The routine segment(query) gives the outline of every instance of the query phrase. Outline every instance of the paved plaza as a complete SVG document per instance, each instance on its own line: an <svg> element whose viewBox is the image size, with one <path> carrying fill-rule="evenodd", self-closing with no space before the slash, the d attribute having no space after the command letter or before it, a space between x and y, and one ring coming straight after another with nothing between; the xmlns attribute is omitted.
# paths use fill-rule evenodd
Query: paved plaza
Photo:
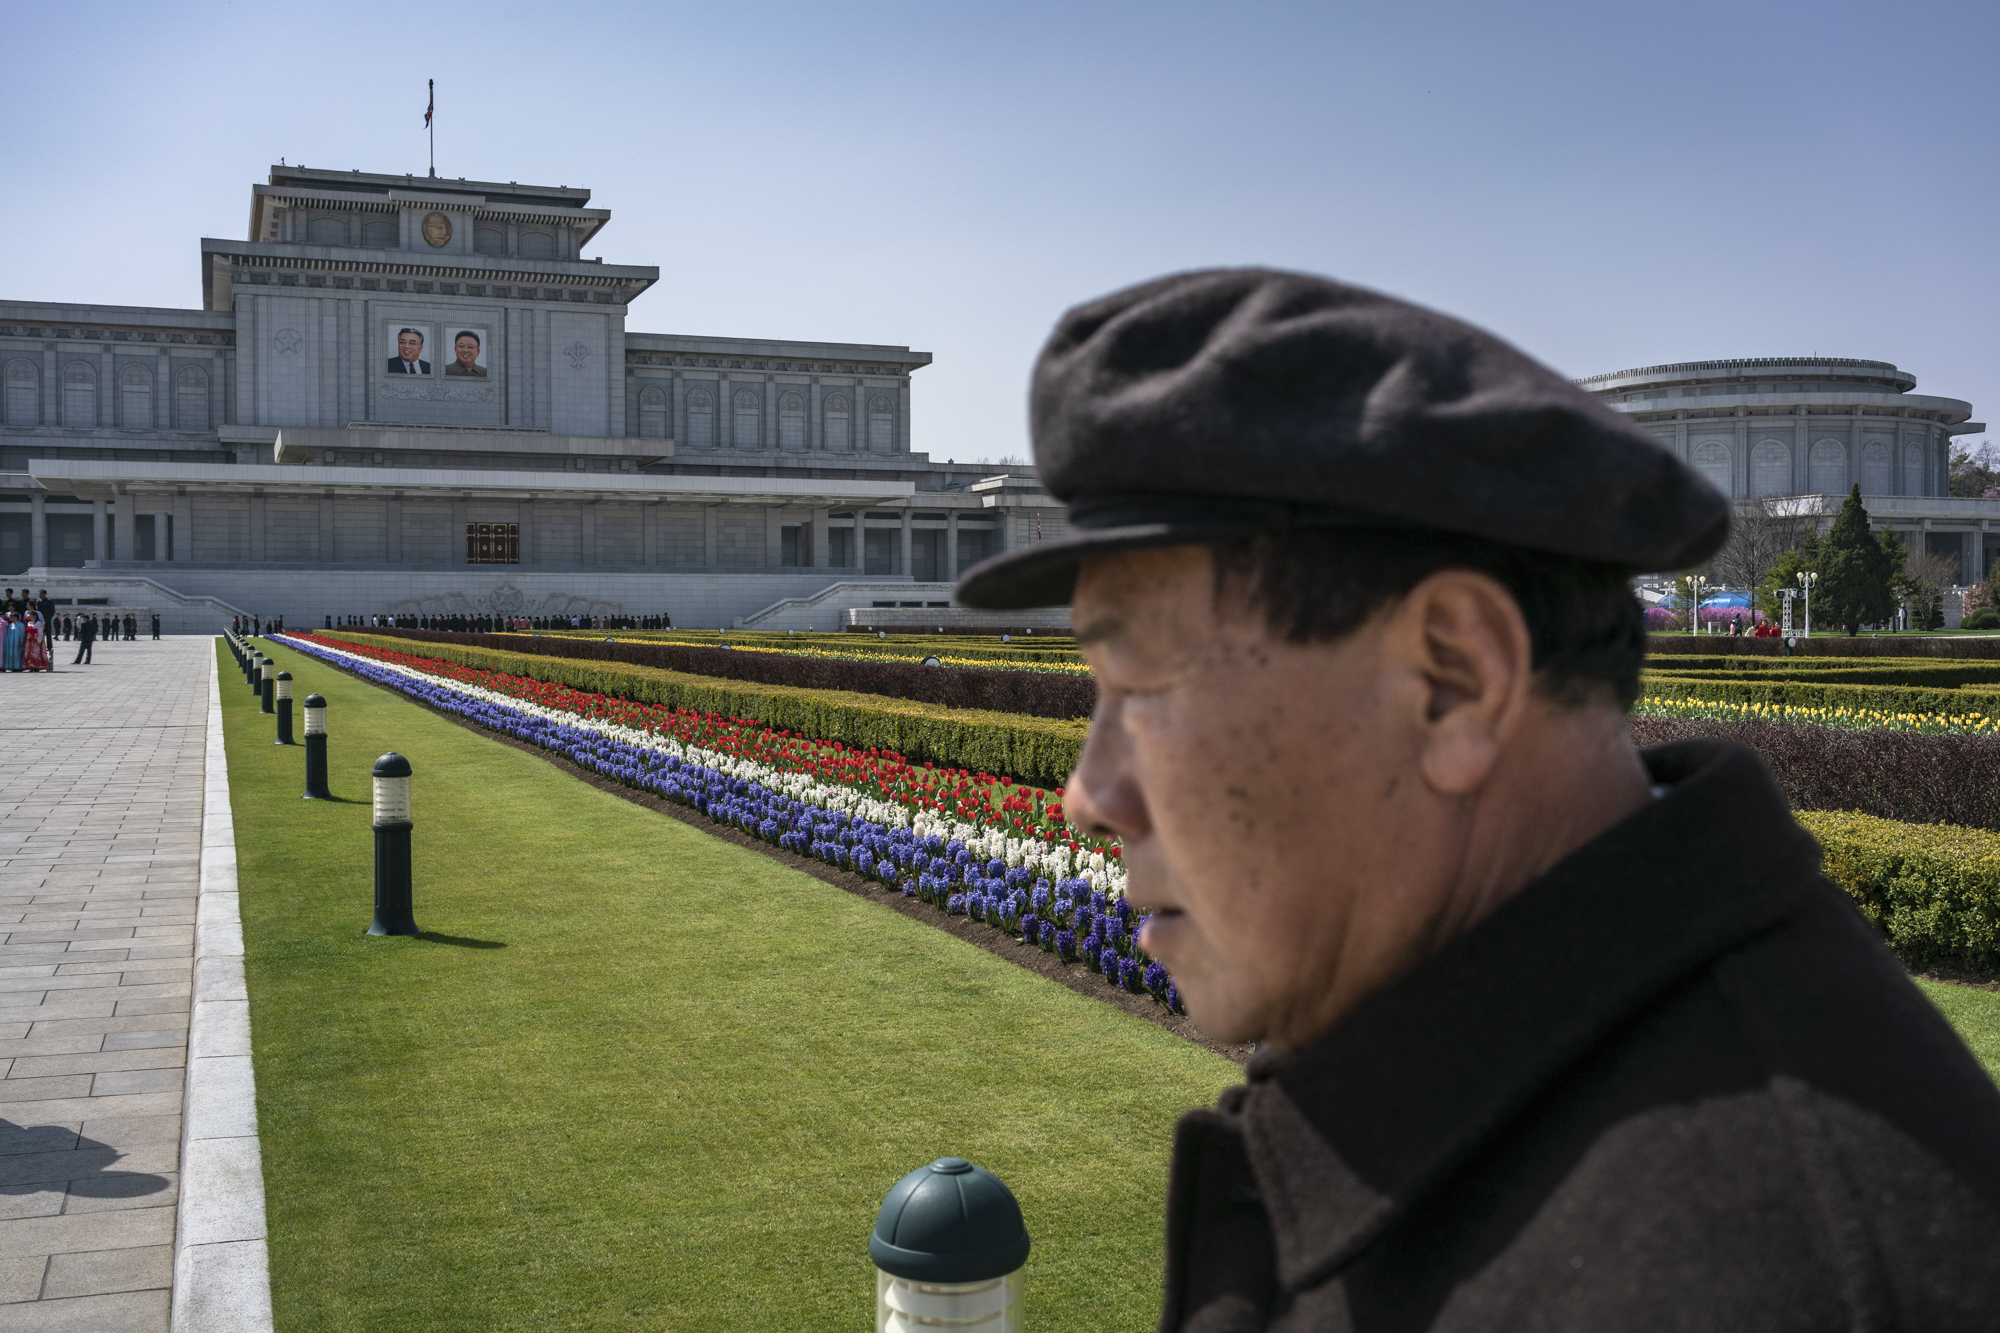
<svg viewBox="0 0 2000 1333"><path fill-rule="evenodd" d="M0 676L0 991L0 1333L13 1329L164 1332L169 1326L183 1137L183 1106L202 856L214 640L203 636L98 644L93 665L69 666L75 645L58 644L56 673Z"/></svg>

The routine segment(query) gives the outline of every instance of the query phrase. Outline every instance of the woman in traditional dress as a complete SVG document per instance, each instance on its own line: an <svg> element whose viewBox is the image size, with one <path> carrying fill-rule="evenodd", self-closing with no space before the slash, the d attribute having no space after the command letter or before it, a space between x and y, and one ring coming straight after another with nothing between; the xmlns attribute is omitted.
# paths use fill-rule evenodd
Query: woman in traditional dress
<svg viewBox="0 0 2000 1333"><path fill-rule="evenodd" d="M4 646L0 648L0 669L10 672L22 672L26 639L26 630L21 612L11 611L7 614Z"/></svg>
<svg viewBox="0 0 2000 1333"><path fill-rule="evenodd" d="M38 611L29 611L27 615L23 660L25 671L52 671L52 660L48 637Z"/></svg>

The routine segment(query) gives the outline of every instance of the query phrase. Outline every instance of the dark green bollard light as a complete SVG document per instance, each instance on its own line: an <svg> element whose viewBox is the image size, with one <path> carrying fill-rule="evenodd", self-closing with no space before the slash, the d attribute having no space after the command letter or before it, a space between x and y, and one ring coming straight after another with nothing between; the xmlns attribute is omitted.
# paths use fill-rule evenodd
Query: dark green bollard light
<svg viewBox="0 0 2000 1333"><path fill-rule="evenodd" d="M275 686L276 664L272 659L265 657L260 667L261 699L259 712L263 714L275 714Z"/></svg>
<svg viewBox="0 0 2000 1333"><path fill-rule="evenodd" d="M332 799L327 784L327 740L325 724L326 702L319 694L310 694L303 700L306 790L302 799Z"/></svg>
<svg viewBox="0 0 2000 1333"><path fill-rule="evenodd" d="M982 1333L1018 1333L1022 1328L1022 1270L1031 1246L1017 1200L996 1176L960 1158L946 1156L903 1177L884 1199L868 1249L878 1269L876 1333L909 1333L937 1327L975 1327Z"/></svg>
<svg viewBox="0 0 2000 1333"><path fill-rule="evenodd" d="M406 758L392 751L380 757L373 768L373 824L375 863L374 919L367 933L371 935L420 935L413 917L410 792L412 769Z"/></svg>
<svg viewBox="0 0 2000 1333"><path fill-rule="evenodd" d="M249 656L248 668L246 674L246 679L253 694L262 692L261 673L264 659L261 654L252 650Z"/></svg>
<svg viewBox="0 0 2000 1333"><path fill-rule="evenodd" d="M275 683L277 723L275 745L291 745L295 743L293 735L293 678L290 673L281 671L276 678Z"/></svg>

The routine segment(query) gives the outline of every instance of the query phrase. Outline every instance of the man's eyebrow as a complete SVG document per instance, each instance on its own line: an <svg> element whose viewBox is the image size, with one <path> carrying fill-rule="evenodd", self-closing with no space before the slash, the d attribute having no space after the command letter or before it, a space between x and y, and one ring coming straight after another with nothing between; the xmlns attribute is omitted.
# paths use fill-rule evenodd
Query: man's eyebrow
<svg viewBox="0 0 2000 1333"><path fill-rule="evenodd" d="M1079 630L1074 631L1074 642L1080 647L1100 642L1121 633L1125 627L1123 620L1114 614L1106 614L1093 620Z"/></svg>

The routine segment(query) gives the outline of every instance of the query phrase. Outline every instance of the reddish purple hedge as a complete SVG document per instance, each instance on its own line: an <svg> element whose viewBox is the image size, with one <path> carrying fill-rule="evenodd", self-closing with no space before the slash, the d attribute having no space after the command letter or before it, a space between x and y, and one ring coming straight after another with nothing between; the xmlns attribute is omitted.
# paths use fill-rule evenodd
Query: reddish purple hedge
<svg viewBox="0 0 2000 1333"><path fill-rule="evenodd" d="M1792 655L1799 657L1919 657L1977 659L2000 659L2000 636L1957 638L1919 636L1879 638L1849 637L1821 632L1810 639L1800 639ZM1649 655L1745 656L1780 657L1785 655L1783 640L1717 635L1687 636L1648 635Z"/></svg>
<svg viewBox="0 0 2000 1333"><path fill-rule="evenodd" d="M1636 717L1629 720L1634 742L1646 746L1687 739L1713 737L1740 741L1761 753L1795 810L1849 810L1910 823L1947 823L2000 831L2000 738L1885 731L1851 731L1771 722Z"/></svg>
<svg viewBox="0 0 2000 1333"><path fill-rule="evenodd" d="M1095 705L1095 680L1086 675L958 667L926 667L918 663L865 662L676 644L597 641L550 636L524 640L523 636L354 627L355 632L412 640L577 659L614 661L719 678L812 689L850 691L954 707L1063 719L1089 717Z"/></svg>

